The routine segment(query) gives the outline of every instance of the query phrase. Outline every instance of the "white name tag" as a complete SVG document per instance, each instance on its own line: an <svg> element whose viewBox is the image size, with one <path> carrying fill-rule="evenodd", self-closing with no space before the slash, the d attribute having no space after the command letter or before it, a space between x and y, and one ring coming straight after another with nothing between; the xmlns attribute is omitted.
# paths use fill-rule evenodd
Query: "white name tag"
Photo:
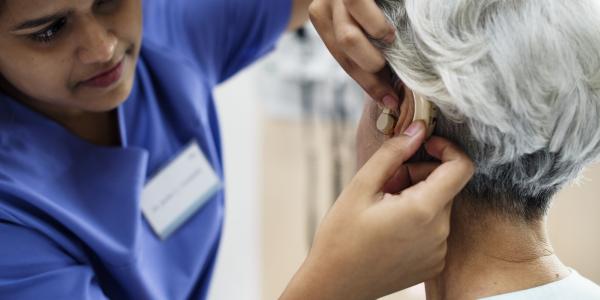
<svg viewBox="0 0 600 300"><path fill-rule="evenodd" d="M201 207L221 187L221 182L195 141L186 148L166 167L147 183L142 193L141 206L144 215L157 235L164 240Z"/></svg>

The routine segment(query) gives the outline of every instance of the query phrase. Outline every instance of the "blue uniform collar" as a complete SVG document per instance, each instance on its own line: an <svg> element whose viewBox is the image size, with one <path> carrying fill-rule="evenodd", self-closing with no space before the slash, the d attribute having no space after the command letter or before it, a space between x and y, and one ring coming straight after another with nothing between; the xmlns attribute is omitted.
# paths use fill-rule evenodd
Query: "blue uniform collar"
<svg viewBox="0 0 600 300"><path fill-rule="evenodd" d="M91 228L97 233L93 235L73 232L77 236L84 236L88 238L84 243L95 249L106 249L97 253L123 253L122 261L111 256L110 261L120 266L130 264L131 253L136 251L141 214L138 201L145 182L148 160L148 151L140 148L128 146L124 118L123 107L119 107L119 116L122 147L106 147L94 145L79 138L54 121L16 101L4 95L0 95L0 178L0 190L10 195L0 195L2 199L20 199L11 204L22 209L23 217L31 213L26 210L34 207L45 213L52 215L52 219L57 220L66 228L85 231ZM15 220L19 219L19 210L10 210ZM52 229L47 226L40 226L39 228ZM43 222L43 217L36 221Z"/></svg>

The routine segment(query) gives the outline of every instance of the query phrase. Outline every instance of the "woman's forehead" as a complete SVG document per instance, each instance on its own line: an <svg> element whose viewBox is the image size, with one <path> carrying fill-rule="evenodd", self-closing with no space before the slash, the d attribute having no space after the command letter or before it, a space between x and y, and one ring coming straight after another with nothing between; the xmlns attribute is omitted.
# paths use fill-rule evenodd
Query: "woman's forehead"
<svg viewBox="0 0 600 300"><path fill-rule="evenodd" d="M76 9L91 5L94 0L0 0L0 14L3 18L0 18L0 24L10 26L24 22L29 20L38 19L59 14L65 14Z"/></svg>
<svg viewBox="0 0 600 300"><path fill-rule="evenodd" d="M93 0L0 0L0 7L2 8L2 12L8 12L12 14L35 16L54 13L59 10L74 9L86 5L93 2Z"/></svg>

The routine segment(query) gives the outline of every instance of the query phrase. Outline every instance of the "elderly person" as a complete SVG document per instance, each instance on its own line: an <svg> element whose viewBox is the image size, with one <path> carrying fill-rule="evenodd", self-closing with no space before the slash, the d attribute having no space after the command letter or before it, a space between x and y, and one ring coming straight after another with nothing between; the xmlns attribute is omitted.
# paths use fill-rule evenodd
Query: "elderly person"
<svg viewBox="0 0 600 300"><path fill-rule="evenodd" d="M220 243L225 198L223 166L218 119L212 92L215 87L270 51L284 30L297 28L306 20L309 0L0 0L0 299L206 299ZM430 153L445 162L434 170L421 165L421 176L431 175L428 185L414 188L423 191L419 198L387 195L401 206L381 204L380 186L405 159L407 147L414 152L425 136L419 125L409 132L415 138L401 137L391 141L347 188L322 229L309 257L281 299L348 299L347 295L378 295L419 282L438 273L444 265L446 236L449 226L449 203L472 176L473 165L466 155L448 141L438 142ZM431 203L427 210L420 209L423 203ZM456 178L451 185L443 177Z"/></svg>
<svg viewBox="0 0 600 300"><path fill-rule="evenodd" d="M490 299L600 299L600 287L563 264L554 253L546 232L546 215L554 194L578 176L584 167L598 159L600 151L600 5L597 1L531 0L522 1L466 0L377 0L378 5L397 30L396 41L390 44L378 43L391 67L400 80L398 86L405 98L399 108L400 124L406 124L400 112L410 110L414 93L422 95L437 105L441 113L434 134L448 138L463 147L476 164L476 174L454 203L445 272L426 283L427 299L471 299L495 296ZM378 132L374 124L381 111L380 105L367 103L358 133L359 157L361 165L387 137Z"/></svg>

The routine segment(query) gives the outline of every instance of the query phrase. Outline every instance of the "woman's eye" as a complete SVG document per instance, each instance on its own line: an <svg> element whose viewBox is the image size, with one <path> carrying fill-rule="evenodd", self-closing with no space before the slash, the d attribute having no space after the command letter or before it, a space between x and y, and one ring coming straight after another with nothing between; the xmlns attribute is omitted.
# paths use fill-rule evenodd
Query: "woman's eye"
<svg viewBox="0 0 600 300"><path fill-rule="evenodd" d="M30 38L37 42L49 43L50 42L55 39L57 35L64 26L66 23L66 18L61 18L49 26L38 32L34 33L30 35Z"/></svg>
<svg viewBox="0 0 600 300"><path fill-rule="evenodd" d="M114 6L120 1L116 0L96 0L94 4L97 9L102 9L104 10L114 8Z"/></svg>

